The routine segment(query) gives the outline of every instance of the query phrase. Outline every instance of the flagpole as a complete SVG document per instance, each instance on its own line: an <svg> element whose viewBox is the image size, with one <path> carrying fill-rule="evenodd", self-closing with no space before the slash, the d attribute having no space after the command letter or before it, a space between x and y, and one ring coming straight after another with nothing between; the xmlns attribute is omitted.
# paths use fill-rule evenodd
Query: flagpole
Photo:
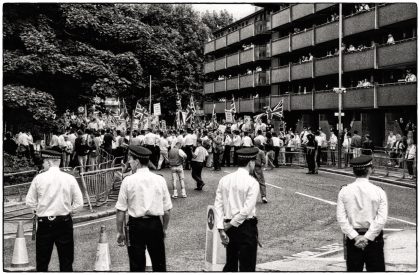
<svg viewBox="0 0 420 275"><path fill-rule="evenodd" d="M151 114L152 96L152 78L150 74L149 83L149 114Z"/></svg>

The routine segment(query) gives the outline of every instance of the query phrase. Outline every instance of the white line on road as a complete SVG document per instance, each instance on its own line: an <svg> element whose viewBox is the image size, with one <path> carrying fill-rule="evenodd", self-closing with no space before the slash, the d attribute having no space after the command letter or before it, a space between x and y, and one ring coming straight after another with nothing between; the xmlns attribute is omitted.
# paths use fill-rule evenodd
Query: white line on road
<svg viewBox="0 0 420 275"><path fill-rule="evenodd" d="M326 200L316 197L305 194L299 192L295 192L295 194L301 195L307 197L317 200L324 202L331 205L336 205L336 203L331 201Z"/></svg>
<svg viewBox="0 0 420 275"><path fill-rule="evenodd" d="M404 220L392 217L388 217L388 219L390 219L395 220L400 222L409 224L415 226L416 226L416 223L414 223Z"/></svg>

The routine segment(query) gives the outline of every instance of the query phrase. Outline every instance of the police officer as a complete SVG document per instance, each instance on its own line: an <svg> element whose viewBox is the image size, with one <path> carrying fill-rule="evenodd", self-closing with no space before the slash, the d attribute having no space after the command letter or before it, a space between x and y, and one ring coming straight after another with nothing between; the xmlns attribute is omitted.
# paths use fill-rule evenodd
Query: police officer
<svg viewBox="0 0 420 275"><path fill-rule="evenodd" d="M254 171L256 157L259 151L258 148L244 148L237 151L239 167L237 171L223 177L220 181L216 192L215 207L217 226L222 242L226 248L226 264L223 271L231 272L238 271L238 261L239 263L239 271L244 272L248 272L255 271L257 254L258 232L257 225L256 210L255 206L259 195L259 185L256 179L250 176Z"/></svg>
<svg viewBox="0 0 420 275"><path fill-rule="evenodd" d="M378 272L385 271L383 229L387 220L388 210L387 196L383 189L373 184L368 180L372 172L372 157L364 155L350 161L356 178L355 182L343 187L339 193L337 205L337 220L345 237L345 249L347 249L347 259L346 257L347 270L353 272L358 272L362 271L365 264L367 272Z"/></svg>
<svg viewBox="0 0 420 275"><path fill-rule="evenodd" d="M116 205L117 213L117 242L121 247L127 243L130 267L130 271L145 271L146 260L145 259L145 249L147 248L151 258L153 271L157 271L162 272L166 271L166 262L164 240L169 221L172 204L166 182L164 178L149 171L147 167L152 152L144 147L131 145L129 148L129 156L128 160L133 171L132 175L128 176L123 180ZM124 232L123 227L125 220L125 214L127 210L129 216L128 225L128 230Z"/></svg>
<svg viewBox="0 0 420 275"><path fill-rule="evenodd" d="M312 133L308 133L306 137L307 137L307 142L305 145L305 151L308 170L307 174L317 174L318 172L316 168L316 160L318 152L318 145L314 135Z"/></svg>
<svg viewBox="0 0 420 275"><path fill-rule="evenodd" d="M48 267L50 260L54 244L56 245L59 261L60 271L68 272L72 271L72 266L74 258L73 224L71 214L78 208L83 206L83 197L77 182L75 178L71 175L60 171L59 167L61 159L61 153L53 150L41 150L41 156L43 159L43 168L45 172L37 175L33 180L26 196L26 205L33 209L37 216L38 226L36 234L36 267L38 272L43 271L48 271Z"/></svg>

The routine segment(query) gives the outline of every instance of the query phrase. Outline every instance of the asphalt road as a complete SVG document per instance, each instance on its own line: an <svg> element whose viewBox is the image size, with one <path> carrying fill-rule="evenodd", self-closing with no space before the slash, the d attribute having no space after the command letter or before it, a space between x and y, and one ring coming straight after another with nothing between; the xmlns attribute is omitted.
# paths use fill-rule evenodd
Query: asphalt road
<svg viewBox="0 0 420 275"><path fill-rule="evenodd" d="M306 170L298 168L282 168L265 172L269 204L257 203L258 224L260 240L263 246L258 252L258 264L277 260L301 252L341 242L342 237L335 216L336 207L335 203L341 186L353 182L354 178L322 172L318 175L305 175ZM166 243L167 263L168 271L201 271L204 266L206 215L207 205L214 203L214 195L219 179L237 168L222 168L221 172L214 172L208 169L203 170L203 178L207 184L202 192L194 191L195 185L190 175L190 171L186 171L186 181L188 198L174 200ZM115 216L82 224L75 225L75 254L74 271L89 271L93 269L100 226L106 225L110 248L112 267L113 271L128 271L128 265L127 252L125 248L121 248L116 245ZM416 223L416 190L387 184L376 183L387 192L389 203L389 218L386 228L413 229ZM4 240L4 261L6 265L10 264L14 240ZM35 265L35 244L27 236L27 244L31 263ZM54 249L49 270L58 271L58 260ZM171 190L169 171L165 170L160 172L166 179Z"/></svg>

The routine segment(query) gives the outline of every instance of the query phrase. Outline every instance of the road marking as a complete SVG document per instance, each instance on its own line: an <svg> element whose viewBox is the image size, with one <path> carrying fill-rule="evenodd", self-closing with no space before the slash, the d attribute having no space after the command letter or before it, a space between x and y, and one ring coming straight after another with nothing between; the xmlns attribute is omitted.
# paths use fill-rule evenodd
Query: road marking
<svg viewBox="0 0 420 275"><path fill-rule="evenodd" d="M265 184L268 185L278 189L283 189L283 188L278 186L267 183Z"/></svg>
<svg viewBox="0 0 420 275"><path fill-rule="evenodd" d="M312 196L298 192L295 192L295 194L301 195L307 197L320 201L324 202L331 205L336 205L337 203L331 201L325 200L324 199Z"/></svg>
<svg viewBox="0 0 420 275"><path fill-rule="evenodd" d="M414 223L404 220L392 217L388 217L388 219L390 219L395 220L400 222L409 224L415 226L416 226L416 223Z"/></svg>
<svg viewBox="0 0 420 275"><path fill-rule="evenodd" d="M412 187L402 186L388 183L379 181L378 180L370 179L369 180L377 182L380 184L386 185L394 187L396 187L404 189L413 189ZM333 172L326 171L322 171L320 172L331 174L340 176L347 177L355 179L355 176L351 176L342 174L340 174Z"/></svg>

